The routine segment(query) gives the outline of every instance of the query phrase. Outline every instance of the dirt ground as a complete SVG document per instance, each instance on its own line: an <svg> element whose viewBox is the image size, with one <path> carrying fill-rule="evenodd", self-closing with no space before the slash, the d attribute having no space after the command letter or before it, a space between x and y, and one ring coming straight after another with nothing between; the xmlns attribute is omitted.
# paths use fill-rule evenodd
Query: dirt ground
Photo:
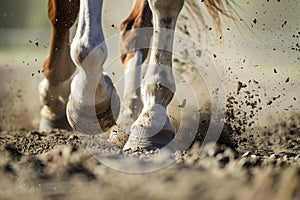
<svg viewBox="0 0 300 200"><path fill-rule="evenodd" d="M300 145L299 118L294 118L274 129L260 132L260 137L253 137L251 142L246 142L244 137L240 135L235 138L239 141L236 151L224 145L218 144L210 151L202 150L206 153L200 155L199 143L195 143L187 152L176 152L176 162L163 169L154 172L138 174L134 174L118 171L106 166L93 157L82 144L80 137L74 132L54 131L49 134L25 130L13 132L2 131L0 135L0 171L1 175L0 184L0 199L91 199L220 199L299 199L300 195L299 187L300 181ZM270 134L283 139L277 141L270 139ZM108 151L118 151L118 149L108 149Z"/></svg>
<svg viewBox="0 0 300 200"><path fill-rule="evenodd" d="M197 140L188 151L176 151L173 155L174 162L166 167L151 172L141 173L129 173L124 170L113 169L109 162L101 159L91 152L86 139L77 133L58 130L47 133L39 132L29 128L20 128L16 131L5 128L12 127L15 120L19 116L11 116L10 119L3 120L9 114L9 108L1 109L6 111L1 113L2 123L2 130L0 134L0 199L47 199L51 200L62 199L209 199L300 199L300 116L296 113L264 127L251 125L255 119L255 113L262 109L266 110L269 104L262 108L252 102L256 100L238 100L240 96L247 94L251 96L253 89L248 92L249 85L239 82L236 92L227 98L227 108L226 123L219 143L212 147L210 142L205 147L201 146L202 136L198 134ZM147 152L133 153L122 153L121 149L111 145L102 135L97 144L100 153L114 159L116 155L135 159L147 164L153 155ZM135 169L144 168L138 163L130 166ZM250 111L239 105L250 104ZM200 122L199 133L203 130ZM12 113L17 107L11 107ZM30 121L30 118L24 121Z"/></svg>
<svg viewBox="0 0 300 200"><path fill-rule="evenodd" d="M25 125L31 119L29 110L22 118L9 114L18 108L14 106L6 107L2 101L0 144L0 200L17 199L84 199L233 199L293 199L298 200L300 196L300 118L298 113L293 114L289 117L268 124L264 127L251 125L253 117L250 111L241 109L239 105L242 101L229 97L227 104L228 111L223 140L223 144L218 144L211 150L207 147L202 148L201 155L199 142L195 142L193 146L187 151L177 151L174 155L175 163L156 171L147 173L135 174L120 171L113 169L94 157L87 149L80 136L75 132L68 132L57 130L50 133L44 133L36 131L36 127L30 128L18 128L13 131L14 123L24 120ZM105 153L113 153L122 154L119 148L107 146L107 142L104 138L100 144ZM146 158L144 154L133 155L142 160ZM260 110L260 106L254 106L253 110ZM244 88L240 88L240 93L247 92ZM251 109L253 104L249 103Z"/></svg>

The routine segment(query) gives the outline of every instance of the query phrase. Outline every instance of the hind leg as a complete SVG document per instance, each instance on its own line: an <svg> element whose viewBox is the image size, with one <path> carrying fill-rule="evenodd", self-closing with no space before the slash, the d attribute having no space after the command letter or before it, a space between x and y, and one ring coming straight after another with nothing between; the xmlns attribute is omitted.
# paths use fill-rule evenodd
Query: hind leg
<svg viewBox="0 0 300 200"><path fill-rule="evenodd" d="M147 56L152 33L152 14L147 1L145 0L135 0L133 4L132 10L128 17L121 23L120 29L121 33L120 42L120 58L124 68L124 92L121 103L120 113L116 122L117 126L112 131L110 135L110 140L122 148L129 137L131 124L136 120L141 111L142 105L140 94L141 74L141 67Z"/></svg>
<svg viewBox="0 0 300 200"><path fill-rule="evenodd" d="M70 129L66 116L66 103L67 103L70 91L70 78L75 70L75 66L72 61L70 55L69 34L69 30L76 20L79 9L79 0L48 0L48 16L52 26L52 35L51 39L50 52L48 57L43 64L45 79L40 83L39 88L40 98L43 105L41 112L41 119L39 129L41 131L49 131L55 128L66 129Z"/></svg>

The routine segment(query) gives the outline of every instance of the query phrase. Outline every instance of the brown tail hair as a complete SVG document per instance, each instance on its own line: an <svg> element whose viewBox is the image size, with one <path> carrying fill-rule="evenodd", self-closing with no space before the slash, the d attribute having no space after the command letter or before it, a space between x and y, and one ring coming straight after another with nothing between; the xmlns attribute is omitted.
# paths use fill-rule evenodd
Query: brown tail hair
<svg viewBox="0 0 300 200"><path fill-rule="evenodd" d="M193 19L195 23L198 33L198 38L200 41L201 37L201 27L207 27L207 25L203 15L201 11L200 4L202 3L206 8L210 16L216 31L217 36L222 36L222 17L224 16L230 19L235 19L234 15L237 15L236 11L234 10L232 6L237 4L232 0L201 0L199 3L195 1L200 1L200 0L186 0L186 4L185 5L187 10Z"/></svg>

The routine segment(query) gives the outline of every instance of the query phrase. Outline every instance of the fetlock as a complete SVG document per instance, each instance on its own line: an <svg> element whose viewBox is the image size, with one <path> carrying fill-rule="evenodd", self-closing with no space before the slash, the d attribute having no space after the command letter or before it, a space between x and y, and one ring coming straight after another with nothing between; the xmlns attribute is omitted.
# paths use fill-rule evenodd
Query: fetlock
<svg viewBox="0 0 300 200"><path fill-rule="evenodd" d="M112 82L108 76L104 76L106 84L106 93L100 92L101 97L97 97L97 91L95 94L95 101L89 100L87 105L85 102L79 102L75 97L71 95L69 101L67 105L67 118L72 128L77 131L81 133L88 134L97 134L104 133L112 127L115 123L115 117L116 113L114 107L119 105L112 105L112 102L118 104L119 102L118 98L115 92ZM98 86L95 90L100 90L102 86Z"/></svg>
<svg viewBox="0 0 300 200"><path fill-rule="evenodd" d="M41 120L39 130L42 131L49 131L56 128L69 130L70 128L66 119L66 106L68 99L68 98L70 91L69 84L70 86L70 80L68 80L58 85L54 86L50 85L48 80L44 79L39 85L39 89L40 99L42 103L43 106L41 112Z"/></svg>

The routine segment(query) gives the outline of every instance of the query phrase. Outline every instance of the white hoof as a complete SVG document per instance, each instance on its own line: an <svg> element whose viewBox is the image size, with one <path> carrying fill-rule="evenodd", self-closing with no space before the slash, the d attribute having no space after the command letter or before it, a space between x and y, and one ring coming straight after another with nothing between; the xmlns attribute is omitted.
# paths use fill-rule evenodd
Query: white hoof
<svg viewBox="0 0 300 200"><path fill-rule="evenodd" d="M166 146L171 143L175 135L175 132L172 126L171 126L169 118L166 113L165 108L164 108L158 104L148 111L142 112L138 119L133 123L130 130L131 132L129 137L126 143L123 148L124 151L131 149L133 151L141 150L145 149L146 150L153 150L160 149Z"/></svg>

